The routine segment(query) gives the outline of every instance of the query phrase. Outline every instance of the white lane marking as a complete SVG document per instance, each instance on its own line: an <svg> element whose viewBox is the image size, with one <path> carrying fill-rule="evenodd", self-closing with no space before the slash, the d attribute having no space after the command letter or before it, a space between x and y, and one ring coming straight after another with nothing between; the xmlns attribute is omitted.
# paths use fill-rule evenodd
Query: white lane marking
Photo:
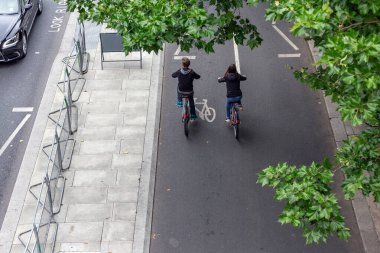
<svg viewBox="0 0 380 253"><path fill-rule="evenodd" d="M14 131L1 148L0 151L0 156L1 156L12 141L15 137L17 134L21 129L29 118L30 118L31 114L27 114Z"/></svg>
<svg viewBox="0 0 380 253"><path fill-rule="evenodd" d="M202 109L200 111L196 106L195 108L198 113L199 117L203 120L205 120L209 122L213 122L215 120L216 114L215 109L207 105L207 99L202 99L203 102L198 102L196 97L195 99L194 97L194 104L197 105L203 105Z"/></svg>
<svg viewBox="0 0 380 253"><path fill-rule="evenodd" d="M278 54L278 58L296 58L301 56L301 54L299 53L295 53L297 54Z"/></svg>
<svg viewBox="0 0 380 253"><path fill-rule="evenodd" d="M179 45L174 54L173 59L176 60L180 60L184 57L186 57L191 60L197 59L196 58L196 56L179 56L180 51L181 53L181 49L180 45Z"/></svg>
<svg viewBox="0 0 380 253"><path fill-rule="evenodd" d="M179 55L179 54L181 50L180 44L174 54L175 55Z"/></svg>
<svg viewBox="0 0 380 253"><path fill-rule="evenodd" d="M173 59L176 60L180 60L184 57L186 57L191 60L192 60L196 59L196 56L174 56Z"/></svg>
<svg viewBox="0 0 380 253"><path fill-rule="evenodd" d="M239 58L238 47L234 39L233 40L234 49L235 61L236 68L239 74L240 72L241 74L240 69L240 62Z"/></svg>
<svg viewBox="0 0 380 253"><path fill-rule="evenodd" d="M33 109L35 108L31 107L16 107L12 109L12 112L33 112Z"/></svg>
<svg viewBox="0 0 380 253"><path fill-rule="evenodd" d="M276 25L272 25L275 30L284 38L284 40L288 42L288 44L294 48L294 50L298 51L300 49L283 33Z"/></svg>

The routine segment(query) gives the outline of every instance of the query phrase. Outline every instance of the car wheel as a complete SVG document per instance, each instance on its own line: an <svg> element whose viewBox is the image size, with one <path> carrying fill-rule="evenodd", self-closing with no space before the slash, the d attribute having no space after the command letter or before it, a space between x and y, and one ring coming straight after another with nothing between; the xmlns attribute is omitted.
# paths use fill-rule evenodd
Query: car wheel
<svg viewBox="0 0 380 253"><path fill-rule="evenodd" d="M43 7L43 0L39 0L38 3L38 10L37 14L40 15L42 13Z"/></svg>
<svg viewBox="0 0 380 253"><path fill-rule="evenodd" d="M27 45L27 38L25 32L22 37L22 54L21 58L24 58L25 57L27 53L27 48L28 50Z"/></svg>

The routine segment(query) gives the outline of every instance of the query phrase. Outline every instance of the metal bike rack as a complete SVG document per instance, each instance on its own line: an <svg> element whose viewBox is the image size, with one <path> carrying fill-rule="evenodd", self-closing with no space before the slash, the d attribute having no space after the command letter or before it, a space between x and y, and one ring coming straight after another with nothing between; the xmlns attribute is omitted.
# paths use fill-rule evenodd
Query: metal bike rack
<svg viewBox="0 0 380 253"><path fill-rule="evenodd" d="M73 150L75 146L75 140L70 136L78 130L72 126L78 123L78 115L72 111L78 107L73 103L78 101L85 84L85 79L83 75L87 70L90 56L86 51L85 35L83 23L78 21L76 37L74 39L74 45L69 56L62 59L65 64L64 73L64 81L57 84L58 88L62 92L63 100L60 108L49 113L48 117L54 124L54 137L50 144L42 146L42 150L48 159L48 161L41 181L29 187L29 191L36 202L32 225L30 229L22 232L17 237L25 248L23 253L39 253L54 252L55 243L58 229L58 224L55 220L55 215L59 213L61 209L66 179L62 173L70 167ZM79 92L77 98L73 98L75 91ZM63 164L68 161L66 166Z"/></svg>

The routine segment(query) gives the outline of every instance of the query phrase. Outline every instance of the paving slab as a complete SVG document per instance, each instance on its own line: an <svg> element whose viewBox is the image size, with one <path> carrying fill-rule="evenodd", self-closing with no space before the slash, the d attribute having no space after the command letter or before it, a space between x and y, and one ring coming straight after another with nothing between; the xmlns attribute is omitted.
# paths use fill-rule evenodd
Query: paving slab
<svg viewBox="0 0 380 253"><path fill-rule="evenodd" d="M126 99L127 94L126 90L107 90L105 91L92 91L91 93L90 102L109 101L125 101Z"/></svg>
<svg viewBox="0 0 380 253"><path fill-rule="evenodd" d="M109 69L101 70L97 70L95 74L95 78L93 79L101 80L126 79L130 78L129 77L129 69L122 69L118 68L118 69L111 70Z"/></svg>
<svg viewBox="0 0 380 253"><path fill-rule="evenodd" d="M102 239L103 222L80 222L76 223L63 223L59 225L57 237L57 242L64 243L81 243L100 242Z"/></svg>
<svg viewBox="0 0 380 253"><path fill-rule="evenodd" d="M123 79L118 79L120 80L115 79L113 80L87 80L86 85L86 90L90 91L107 90L120 90L122 89ZM87 73L86 76L87 78Z"/></svg>
<svg viewBox="0 0 380 253"><path fill-rule="evenodd" d="M63 252L100 252L101 248L101 243L99 242L93 242L91 243L61 243L60 246L60 251Z"/></svg>
<svg viewBox="0 0 380 253"><path fill-rule="evenodd" d="M130 139L126 140L121 140L121 152L119 153L126 154L141 154L143 153L144 139Z"/></svg>
<svg viewBox="0 0 380 253"><path fill-rule="evenodd" d="M130 72L128 78L131 80L149 80L151 75L151 70L149 69L130 69Z"/></svg>
<svg viewBox="0 0 380 253"><path fill-rule="evenodd" d="M87 115L86 123L86 127L92 127L111 126L121 126L123 123L123 115L118 113L106 114L92 113ZM117 112L117 111L118 110L114 111Z"/></svg>
<svg viewBox="0 0 380 253"><path fill-rule="evenodd" d="M126 100L129 101L141 101L141 100L147 103L149 99L149 90L135 90L129 89L128 91Z"/></svg>
<svg viewBox="0 0 380 253"><path fill-rule="evenodd" d="M114 221L123 220L135 221L136 211L136 207L137 207L136 203L115 203L114 206L113 219Z"/></svg>
<svg viewBox="0 0 380 253"><path fill-rule="evenodd" d="M132 253L132 242L130 241L113 241L109 242L106 242L102 243L102 249L101 253Z"/></svg>
<svg viewBox="0 0 380 253"><path fill-rule="evenodd" d="M124 89L131 90L136 89L141 90L141 89L145 90L149 90L150 89L151 81L149 80L123 80L122 88Z"/></svg>
<svg viewBox="0 0 380 253"><path fill-rule="evenodd" d="M104 224L102 239L102 241L133 241L134 227L134 221L105 221Z"/></svg>
<svg viewBox="0 0 380 253"><path fill-rule="evenodd" d="M341 116L339 112L337 111L337 107L335 103L333 103L330 96L326 96L328 97L325 97L325 102L329 117L332 118L340 118Z"/></svg>
<svg viewBox="0 0 380 253"><path fill-rule="evenodd" d="M127 112L127 113L124 114L123 125L137 125L146 126L147 120L143 115L135 115L137 114Z"/></svg>
<svg viewBox="0 0 380 253"><path fill-rule="evenodd" d="M119 112L127 112L132 113L136 115L144 115L146 119L147 108L148 110L148 105L147 101L141 100L132 100L134 101L120 102L119 107Z"/></svg>
<svg viewBox="0 0 380 253"><path fill-rule="evenodd" d="M112 159L112 169L125 170L137 170L141 169L142 157L142 155L140 154L114 154Z"/></svg>
<svg viewBox="0 0 380 253"><path fill-rule="evenodd" d="M110 169L112 163L113 155L114 154L98 154L94 155L73 155L70 170L94 170L96 169L101 170Z"/></svg>
<svg viewBox="0 0 380 253"><path fill-rule="evenodd" d="M115 139L115 133L116 131L115 126L106 126L102 127L96 127L90 128L92 127L84 128L82 127L78 129L77 138L77 139L81 141L88 140L111 140Z"/></svg>
<svg viewBox="0 0 380 253"><path fill-rule="evenodd" d="M112 186L116 184L116 179L117 171L113 170L81 170L75 172L75 178L74 176L73 186L101 186L99 187L106 186Z"/></svg>
<svg viewBox="0 0 380 253"><path fill-rule="evenodd" d="M117 177L117 185L119 186L138 187L140 182L140 172L138 171L130 172L132 171L121 170L123 171L119 171Z"/></svg>
<svg viewBox="0 0 380 253"><path fill-rule="evenodd" d="M111 219L112 217L112 211L113 207L112 204L73 204L68 206L68 209L66 218L66 222L80 222L91 221L89 222L97 221L102 222L105 220Z"/></svg>
<svg viewBox="0 0 380 253"><path fill-rule="evenodd" d="M331 118L330 121L331 126L333 131L334 137L336 142L340 142L347 139L347 136L344 125L340 118Z"/></svg>
<svg viewBox="0 0 380 253"><path fill-rule="evenodd" d="M119 140L120 139L143 139L145 135L145 132L146 130L144 125L127 125L129 126L117 127L116 130L115 139Z"/></svg>
<svg viewBox="0 0 380 253"><path fill-rule="evenodd" d="M65 204L87 204L106 203L107 195L107 188L105 187L66 187L63 202Z"/></svg>
<svg viewBox="0 0 380 253"><path fill-rule="evenodd" d="M120 147L120 141L114 140L95 140L93 141L84 141L81 143L80 154L86 155L91 154L108 154L119 153Z"/></svg>
<svg viewBox="0 0 380 253"><path fill-rule="evenodd" d="M138 187L134 187L123 186L119 187L109 187L108 190L107 202L122 203L135 203L137 202L138 194Z"/></svg>
<svg viewBox="0 0 380 253"><path fill-rule="evenodd" d="M93 103L95 102L89 103L83 103L82 105L81 112L82 114L89 113L103 114L114 113L118 111L119 106L119 102L113 101L100 101L100 102Z"/></svg>

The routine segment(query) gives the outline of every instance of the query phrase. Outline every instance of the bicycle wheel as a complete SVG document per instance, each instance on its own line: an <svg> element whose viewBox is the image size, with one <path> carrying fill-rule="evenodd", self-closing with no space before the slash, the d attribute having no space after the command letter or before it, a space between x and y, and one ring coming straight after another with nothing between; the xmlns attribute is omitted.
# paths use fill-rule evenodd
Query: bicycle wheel
<svg viewBox="0 0 380 253"><path fill-rule="evenodd" d="M189 122L190 112L189 105L189 101L187 98L182 100L185 100L183 101L184 103L183 102L184 110L183 120L184 128L184 133L186 137L188 137L189 131Z"/></svg>
<svg viewBox="0 0 380 253"><path fill-rule="evenodd" d="M235 103L232 110L232 124L234 131L234 135L236 139L239 139L239 117L238 112L235 106Z"/></svg>
<svg viewBox="0 0 380 253"><path fill-rule="evenodd" d="M184 133L186 137L188 137L189 131L188 124L188 120L185 120L184 123Z"/></svg>
<svg viewBox="0 0 380 253"><path fill-rule="evenodd" d="M234 124L233 126L234 130L234 134L236 139L239 139L239 124Z"/></svg>

